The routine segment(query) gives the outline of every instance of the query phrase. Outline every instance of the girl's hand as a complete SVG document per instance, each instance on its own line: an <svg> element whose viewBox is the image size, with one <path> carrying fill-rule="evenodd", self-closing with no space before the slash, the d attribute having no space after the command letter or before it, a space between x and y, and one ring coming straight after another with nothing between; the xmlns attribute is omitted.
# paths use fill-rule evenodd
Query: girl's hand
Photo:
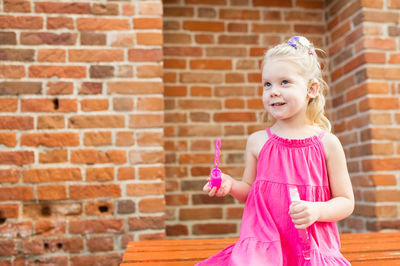
<svg viewBox="0 0 400 266"><path fill-rule="evenodd" d="M311 225L316 221L317 221L320 215L320 212L319 205L314 202L302 201L296 201L298 202L294 202L290 205L289 212L289 213L294 224L297 229L304 229Z"/></svg>
<svg viewBox="0 0 400 266"><path fill-rule="evenodd" d="M219 187L218 192L216 187L213 187L211 190L210 184L208 181L203 188L203 191L207 193L211 197L215 196L220 197L226 196L229 192L230 193L233 183L233 178L228 175L221 173L221 180L222 178L220 189Z"/></svg>

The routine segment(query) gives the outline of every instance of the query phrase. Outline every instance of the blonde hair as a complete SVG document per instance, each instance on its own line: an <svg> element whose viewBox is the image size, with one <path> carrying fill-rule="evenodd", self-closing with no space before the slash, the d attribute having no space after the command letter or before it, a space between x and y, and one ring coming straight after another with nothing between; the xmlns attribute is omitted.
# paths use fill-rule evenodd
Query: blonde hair
<svg viewBox="0 0 400 266"><path fill-rule="evenodd" d="M289 61L293 63L299 67L299 73L304 76L305 79L309 81L308 85L316 81L319 85L319 92L317 96L309 100L307 108L307 117L313 125L316 125L325 130L331 132L331 125L324 113L325 101L325 96L328 90L328 86L322 76L322 71L318 61L318 57L315 51L325 54L323 50L316 48L303 37L299 37L302 38L302 42L292 43L285 42L270 49L265 53L262 64L262 70L266 62L271 59L275 59ZM267 112L265 112L264 117L268 128L275 124L276 119Z"/></svg>

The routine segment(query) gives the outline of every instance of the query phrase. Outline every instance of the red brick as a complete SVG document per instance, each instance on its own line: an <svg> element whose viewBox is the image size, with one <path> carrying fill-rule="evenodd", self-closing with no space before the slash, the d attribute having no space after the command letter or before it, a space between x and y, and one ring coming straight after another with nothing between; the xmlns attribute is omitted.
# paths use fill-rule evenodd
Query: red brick
<svg viewBox="0 0 400 266"><path fill-rule="evenodd" d="M0 129L5 130L3 129L14 130L26 130L33 129L33 118L28 116L0 116Z"/></svg>
<svg viewBox="0 0 400 266"><path fill-rule="evenodd" d="M110 251L113 250L114 250L114 241L112 236L107 236L105 237L92 237L88 239L87 240L87 246L90 252Z"/></svg>
<svg viewBox="0 0 400 266"><path fill-rule="evenodd" d="M55 133L39 133L21 134L21 145L24 146L36 147L41 146L53 147L72 146L79 146L79 135L76 133L60 132Z"/></svg>
<svg viewBox="0 0 400 266"><path fill-rule="evenodd" d="M111 145L112 143L112 136L111 132L85 132L84 135L84 142L85 146L96 146Z"/></svg>
<svg viewBox="0 0 400 266"><path fill-rule="evenodd" d="M27 169L23 171L23 178L24 182L30 183L47 182L71 181L78 181L82 180L81 170L78 168L45 168L41 169Z"/></svg>
<svg viewBox="0 0 400 266"><path fill-rule="evenodd" d="M85 199L90 198L111 197L117 197L121 196L121 189L119 185L113 184L105 184L101 185L70 185L69 190L71 199Z"/></svg>
<svg viewBox="0 0 400 266"><path fill-rule="evenodd" d="M85 204L85 211L86 215L106 216L112 216L114 213L114 201L112 200L103 200L99 201L90 201Z"/></svg>
<svg viewBox="0 0 400 266"><path fill-rule="evenodd" d="M118 170L118 180L134 180L135 178L135 168L131 167L120 167Z"/></svg>
<svg viewBox="0 0 400 266"><path fill-rule="evenodd" d="M260 12L257 10L247 10L225 9L220 9L219 12L219 18L224 19L243 20L259 20L260 18Z"/></svg>
<svg viewBox="0 0 400 266"><path fill-rule="evenodd" d="M370 110L383 110L398 109L399 107L399 101L398 97L370 97L363 99L359 104L359 110L363 112L363 111Z"/></svg>
<svg viewBox="0 0 400 266"><path fill-rule="evenodd" d="M21 32L20 40L21 44L26 45L72 45L76 44L77 36L77 34L69 33L62 33L56 34L58 33L42 32L23 32L22 34Z"/></svg>
<svg viewBox="0 0 400 266"><path fill-rule="evenodd" d="M363 0L361 1L361 5L362 7L371 8L382 8L383 6L383 1L381 0Z"/></svg>
<svg viewBox="0 0 400 266"><path fill-rule="evenodd" d="M166 228L166 232L168 236L174 236L189 235L189 231L187 226L182 224L177 224L179 225L167 225Z"/></svg>
<svg viewBox="0 0 400 266"><path fill-rule="evenodd" d="M17 248L17 242L10 240L0 240L0 256L6 256L15 255L18 253ZM0 261L1 264L3 262L1 261ZM3 265L6 266L7 266L7 264Z"/></svg>
<svg viewBox="0 0 400 266"><path fill-rule="evenodd" d="M0 28L7 29L42 29L43 27L43 17L37 16L17 16L19 17L2 15L1 17L0 15Z"/></svg>
<svg viewBox="0 0 400 266"><path fill-rule="evenodd" d="M122 7L122 14L125 15L131 16L135 15L135 5L133 4L123 4Z"/></svg>
<svg viewBox="0 0 400 266"><path fill-rule="evenodd" d="M28 203L23 205L23 214L24 218L27 218L31 220L37 220L38 218L45 219L59 219L59 217L76 218L82 215L82 203L71 203L48 202L44 203Z"/></svg>
<svg viewBox="0 0 400 266"><path fill-rule="evenodd" d="M201 208L181 208L179 211L179 218L181 221L194 220L198 220L217 219L221 219L223 214L222 213L222 208L205 208L207 209Z"/></svg>
<svg viewBox="0 0 400 266"><path fill-rule="evenodd" d="M145 18L147 17L142 18L138 17L139 18L133 18L133 28L136 29L162 29L162 19L158 17L159 18Z"/></svg>
<svg viewBox="0 0 400 266"><path fill-rule="evenodd" d="M103 84L98 82L83 82L82 85L79 90L79 94L101 94L103 90Z"/></svg>
<svg viewBox="0 0 400 266"><path fill-rule="evenodd" d="M163 163L164 161L164 151L162 150L157 149L151 150L140 150L134 149L129 151L129 160L131 164L146 164L159 163Z"/></svg>
<svg viewBox="0 0 400 266"><path fill-rule="evenodd" d="M75 253L83 251L83 239L79 238L44 238L30 238L23 241L23 246L22 250L23 254L44 254L48 252L55 252L60 251Z"/></svg>
<svg viewBox="0 0 400 266"><path fill-rule="evenodd" d="M2 133L0 131L0 144L4 145L8 147L14 147L18 144L17 143L16 133L11 133L6 132Z"/></svg>
<svg viewBox="0 0 400 266"><path fill-rule="evenodd" d="M39 163L64 163L68 162L68 151L66 150L52 150L50 151L44 152L40 152L39 155Z"/></svg>
<svg viewBox="0 0 400 266"><path fill-rule="evenodd" d="M135 139L133 133L134 132L117 132L116 135L116 145L119 146L129 146L134 145L135 141Z"/></svg>
<svg viewBox="0 0 400 266"><path fill-rule="evenodd" d="M138 128L159 128L163 126L164 118L162 114L134 114L136 115L131 115L129 121L129 127L137 129Z"/></svg>
<svg viewBox="0 0 400 266"><path fill-rule="evenodd" d="M149 78L162 77L163 75L163 67L160 65L142 65L136 67L137 71L137 76L140 78Z"/></svg>
<svg viewBox="0 0 400 266"><path fill-rule="evenodd" d="M201 48L197 47L164 47L163 51L165 56L198 56L196 57L202 56L203 52L203 51Z"/></svg>
<svg viewBox="0 0 400 266"><path fill-rule="evenodd" d="M37 189L37 199L40 200L60 200L67 199L66 189L66 185L44 185L42 186L38 186Z"/></svg>
<svg viewBox="0 0 400 266"><path fill-rule="evenodd" d="M366 70L366 74L368 78L375 79L395 80L397 80L400 75L400 68L385 68L371 67L367 67Z"/></svg>
<svg viewBox="0 0 400 266"><path fill-rule="evenodd" d="M7 164L14 165L18 165L20 166L28 164L33 164L34 162L34 152L32 151L0 151L0 165L2 164L9 165Z"/></svg>
<svg viewBox="0 0 400 266"><path fill-rule="evenodd" d="M273 24L270 23L266 24L262 24L254 23L252 27L252 28L251 32L256 33L289 33L293 30L292 29L290 25L284 25L275 23Z"/></svg>
<svg viewBox="0 0 400 266"><path fill-rule="evenodd" d="M272 7L291 7L292 5L292 1L288 0L272 0L268 1L260 0L253 0L253 6L257 6Z"/></svg>
<svg viewBox="0 0 400 266"><path fill-rule="evenodd" d="M18 204L0 204L0 218L18 218L19 214L19 208ZM1 250L0 252L1 254Z"/></svg>
<svg viewBox="0 0 400 266"><path fill-rule="evenodd" d="M33 187L22 186L14 187L6 187L2 186L4 187L0 187L0 201L29 201L34 199Z"/></svg>
<svg viewBox="0 0 400 266"><path fill-rule="evenodd" d="M139 210L144 213L150 213L161 212L165 212L165 201L164 197L160 198L144 198L140 199L139 204Z"/></svg>
<svg viewBox="0 0 400 266"><path fill-rule="evenodd" d="M139 235L139 241L156 240L164 240L166 238L165 233L144 233Z"/></svg>
<svg viewBox="0 0 400 266"><path fill-rule="evenodd" d="M96 167L98 168L87 168L86 171L86 180L89 181L110 181L114 180L114 168L112 167L106 167L102 168Z"/></svg>
<svg viewBox="0 0 400 266"><path fill-rule="evenodd" d="M50 78L53 76L55 76L59 78L85 78L86 76L86 67L84 66L59 66L47 65L49 66L43 65L32 65L28 67L29 73L29 77L34 78Z"/></svg>
<svg viewBox="0 0 400 266"><path fill-rule="evenodd" d="M164 195L165 191L164 183L142 183L138 184L127 184L126 187L126 195L129 196L135 196L158 195Z"/></svg>
<svg viewBox="0 0 400 266"><path fill-rule="evenodd" d="M0 66L0 77L5 78L15 79L19 79L25 77L25 69L23 66L11 65L4 65Z"/></svg>
<svg viewBox="0 0 400 266"><path fill-rule="evenodd" d="M16 169L1 169L0 172L0 183L15 183L19 182L20 176L20 171Z"/></svg>
<svg viewBox="0 0 400 266"><path fill-rule="evenodd" d="M164 144L164 135L160 132L138 132L137 135L137 142L139 146L158 146L162 147Z"/></svg>
<svg viewBox="0 0 400 266"><path fill-rule="evenodd" d="M81 110L86 112L97 111L107 111L109 108L108 99L83 99L81 102Z"/></svg>
<svg viewBox="0 0 400 266"><path fill-rule="evenodd" d="M157 216L153 217L149 216L151 217L147 217L129 218L128 222L129 228L129 229L134 231L150 229L164 229L165 225L165 216Z"/></svg>
<svg viewBox="0 0 400 266"><path fill-rule="evenodd" d="M85 149L81 150L75 150L71 151L71 163L82 164L106 163L122 164L126 162L126 156L125 151L121 150L109 150L104 152L94 149Z"/></svg>
<svg viewBox="0 0 400 266"><path fill-rule="evenodd" d="M101 115L83 116L78 115L70 117L69 122L69 128L123 128L125 123L125 122L124 116L120 115Z"/></svg>
<svg viewBox="0 0 400 266"><path fill-rule="evenodd" d="M142 15L162 15L163 10L161 2L139 2L138 5L138 13Z"/></svg>
<svg viewBox="0 0 400 266"><path fill-rule="evenodd" d="M93 4L91 9L91 13L95 15L119 15L119 6L116 4L95 4L97 3Z"/></svg>
<svg viewBox="0 0 400 266"><path fill-rule="evenodd" d="M365 48L370 49L390 50L395 50L396 48L396 41L393 39L387 38L389 39L373 38L364 38L363 44Z"/></svg>
<svg viewBox="0 0 400 266"><path fill-rule="evenodd" d="M162 33L152 32L138 32L136 35L137 44L140 45L162 45L163 43L163 37Z"/></svg>
<svg viewBox="0 0 400 266"><path fill-rule="evenodd" d="M77 110L77 100L69 99L54 99L56 100L50 99L22 99L21 102L21 110L24 112L76 112Z"/></svg>
<svg viewBox="0 0 400 266"><path fill-rule="evenodd" d="M37 129L57 129L64 128L65 126L64 116L39 116L38 118L37 125Z"/></svg>
<svg viewBox="0 0 400 266"><path fill-rule="evenodd" d="M111 265L119 265L122 261L122 254L109 253L107 254L83 255L77 256L71 256L70 263L71 266L92 265L104 266Z"/></svg>
<svg viewBox="0 0 400 266"><path fill-rule="evenodd" d="M47 90L47 94L50 95L65 95L72 94L74 89L74 84L71 82L48 82L47 85L48 89Z"/></svg>
<svg viewBox="0 0 400 266"><path fill-rule="evenodd" d="M393 0L389 1L388 7L391 8L396 9L400 9L400 1L398 0Z"/></svg>
<svg viewBox="0 0 400 266"><path fill-rule="evenodd" d="M74 220L70 221L69 226L69 232L72 234L81 234L104 233L109 233L111 232L116 233L120 233L125 232L124 220L115 218L116 219L104 219L99 220L83 220L79 221L79 220L74 221Z"/></svg>
<svg viewBox="0 0 400 266"><path fill-rule="evenodd" d="M124 55L122 50L113 50L107 49L109 50L102 50L98 49L98 50L77 49L75 50L69 50L69 61L72 62L106 62L123 61L124 59Z"/></svg>
<svg viewBox="0 0 400 266"><path fill-rule="evenodd" d="M228 32L248 32L248 25L244 23L229 23L227 29Z"/></svg>
<svg viewBox="0 0 400 266"><path fill-rule="evenodd" d="M208 235L213 234L211 235L225 234L229 234L236 233L237 231L237 225L233 223L207 223L205 224L194 224L192 229L194 235Z"/></svg>
<svg viewBox="0 0 400 266"><path fill-rule="evenodd" d="M164 179L165 177L165 170L164 166L153 166L149 167L139 167L138 172L138 178L141 180L145 180Z"/></svg>
<svg viewBox="0 0 400 266"><path fill-rule="evenodd" d="M235 112L233 113L215 113L213 119L217 122L255 122L256 120L256 118L255 113L251 112L241 112L239 113Z"/></svg>
<svg viewBox="0 0 400 266"><path fill-rule="evenodd" d="M395 158L382 158L364 159L362 162L362 167L364 171L394 171L398 169L398 165L400 164L400 158L399 158L393 157Z"/></svg>
<svg viewBox="0 0 400 266"><path fill-rule="evenodd" d="M46 2L41 2L43 3L38 2L40 3L35 3L35 12L40 13L55 13L76 14L90 14L90 4L88 3L68 3Z"/></svg>
<svg viewBox="0 0 400 266"><path fill-rule="evenodd" d="M138 62L158 62L162 61L163 58L163 54L161 49L129 49L128 52L128 59L129 61Z"/></svg>
<svg viewBox="0 0 400 266"><path fill-rule="evenodd" d="M163 92L163 84L160 82L148 82L138 81L135 81L131 82L109 82L107 83L108 89L108 93L111 94L158 94Z"/></svg>
<svg viewBox="0 0 400 266"><path fill-rule="evenodd" d="M225 31L225 27L223 22L203 21L184 21L183 24L183 29L193 31L204 31L219 32L223 32Z"/></svg>
<svg viewBox="0 0 400 266"><path fill-rule="evenodd" d="M127 19L117 19L95 18L77 18L76 22L78 30L83 31L106 31L125 30L129 30L130 28L129 20Z"/></svg>
<svg viewBox="0 0 400 266"><path fill-rule="evenodd" d="M68 29L73 30L74 28L74 22L73 18L67 17L47 17L47 29Z"/></svg>
<svg viewBox="0 0 400 266"><path fill-rule="evenodd" d="M163 111L164 109L164 99L160 97L157 98L153 97L139 97L137 100L137 104L136 109L139 111Z"/></svg>
<svg viewBox="0 0 400 266"><path fill-rule="evenodd" d="M197 59L195 60L191 60L190 63L190 68L193 69L205 69L224 70L228 70L232 69L232 61L230 60L221 60L213 59L215 60L209 59Z"/></svg>

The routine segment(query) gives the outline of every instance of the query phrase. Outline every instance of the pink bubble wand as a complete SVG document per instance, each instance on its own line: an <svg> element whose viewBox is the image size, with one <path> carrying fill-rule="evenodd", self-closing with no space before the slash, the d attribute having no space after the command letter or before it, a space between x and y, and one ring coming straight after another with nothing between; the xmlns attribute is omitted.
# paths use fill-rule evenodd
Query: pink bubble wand
<svg viewBox="0 0 400 266"><path fill-rule="evenodd" d="M217 138L215 144L216 149L215 150L215 158L214 160L215 168L211 170L211 172L209 184L211 188L216 187L217 187L217 191L220 188L222 180L221 177L221 171L218 167L219 163L220 150L221 144L221 139L219 138Z"/></svg>

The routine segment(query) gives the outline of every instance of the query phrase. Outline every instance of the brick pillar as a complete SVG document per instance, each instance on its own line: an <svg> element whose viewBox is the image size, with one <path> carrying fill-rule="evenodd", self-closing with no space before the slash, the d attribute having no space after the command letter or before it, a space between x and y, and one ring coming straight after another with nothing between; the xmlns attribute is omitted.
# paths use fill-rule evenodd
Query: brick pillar
<svg viewBox="0 0 400 266"><path fill-rule="evenodd" d="M238 236L243 206L230 196L223 198L210 198L201 191L213 166L214 160L214 142L217 136L222 138L221 169L235 178L241 178L244 166L244 153L247 136L257 130L265 128L262 119L263 108L261 100L261 71L259 65L266 49L283 41L296 34L308 36L319 47L324 47L324 35L325 31L323 1L296 1L218 0L214 1L198 0L164 0L164 72L165 94L165 133L166 167L167 235L172 238L215 237Z"/></svg>
<svg viewBox="0 0 400 266"><path fill-rule="evenodd" d="M38 259L44 264L67 265L117 265L128 240L165 238L163 118L162 45L162 5L160 0L148 1L116 1L105 3L90 0L74 2L20 0L22 1L2 1L0 23L0 144L0 264L25 263L35 266Z"/></svg>
<svg viewBox="0 0 400 266"><path fill-rule="evenodd" d="M400 196L398 181L400 177L400 126L399 98L400 90L399 82L400 76L400 67L399 42L400 28L398 27L400 2L387 0L369 1L357 1L332 1L326 6L327 20L329 33L328 38L328 44L330 59L330 71L332 104L331 113L335 131L344 145L356 199L356 207L353 215L341 223L343 230L352 231L374 231L386 229L400 229L399 223L400 215L398 211Z"/></svg>

